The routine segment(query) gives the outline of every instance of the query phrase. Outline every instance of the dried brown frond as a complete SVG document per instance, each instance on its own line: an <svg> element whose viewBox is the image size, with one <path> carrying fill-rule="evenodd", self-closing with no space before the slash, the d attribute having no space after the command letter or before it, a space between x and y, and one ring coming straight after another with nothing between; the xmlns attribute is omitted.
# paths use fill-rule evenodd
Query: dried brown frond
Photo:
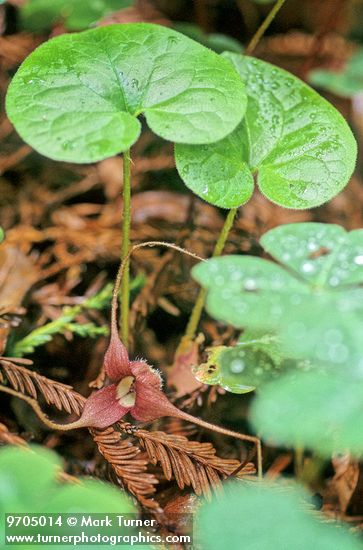
<svg viewBox="0 0 363 550"><path fill-rule="evenodd" d="M13 445L18 446L26 446L27 442L19 436L18 435L11 432L9 430L4 424L0 423L0 445L5 444Z"/></svg>
<svg viewBox="0 0 363 550"><path fill-rule="evenodd" d="M144 458L140 457L140 448L133 444L128 440L122 440L119 432L115 431L111 426L103 430L97 429L91 429L90 432L97 445L100 452L103 456L112 466L116 474L118 482L137 498L140 503L147 508L156 510L160 508L157 501L150 497L155 491L155 485L159 482L153 474L146 471L147 469L148 460Z"/></svg>
<svg viewBox="0 0 363 550"><path fill-rule="evenodd" d="M122 431L131 434L138 439L153 464L160 464L166 479L170 480L174 477L180 489L190 485L197 495L205 494L208 498L211 494L211 488L215 489L221 487L221 480L229 476L239 469L238 476L253 474L256 470L251 462L238 469L241 465L239 461L234 459L224 459L216 456L216 451L211 443L203 443L189 440L183 436L170 435L160 431L151 432L143 429L139 429L126 422L120 422L119 425Z"/></svg>
<svg viewBox="0 0 363 550"><path fill-rule="evenodd" d="M73 412L79 415L82 411L85 398L73 390L71 386L54 381L24 367L17 365L10 361L4 360L0 360L0 376L2 381L7 380L14 389L37 400L39 399L39 393L43 396L47 404L53 405L59 410L64 410L70 414Z"/></svg>
<svg viewBox="0 0 363 550"><path fill-rule="evenodd" d="M146 507L155 509L159 508L158 502L148 497L155 492L156 476L145 471L149 462L160 465L167 480L175 479L180 489L190 485L197 495L203 494L209 497L212 489L220 487L222 479L235 474L240 477L256 472L252 463L242 465L238 460L219 458L212 444L192 441L181 435L173 435L158 431L153 432L137 428L126 422L121 422L117 424L123 433L133 436L146 452L147 458L139 457L140 448L126 440L122 440L120 434L111 427L104 430L91 429L90 431L101 453L113 468L120 483L132 493ZM6 360L0 360L2 382L6 379L15 390L36 400L42 395L47 403L53 405L60 410L80 414L86 399L76 392L71 387L49 379L35 372Z"/></svg>

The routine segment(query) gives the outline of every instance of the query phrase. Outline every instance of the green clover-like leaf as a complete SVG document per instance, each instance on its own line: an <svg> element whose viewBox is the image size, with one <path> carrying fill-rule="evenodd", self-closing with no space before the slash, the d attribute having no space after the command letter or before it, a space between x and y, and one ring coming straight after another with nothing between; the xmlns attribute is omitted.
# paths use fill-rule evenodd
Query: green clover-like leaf
<svg viewBox="0 0 363 550"><path fill-rule="evenodd" d="M246 95L239 76L229 62L208 49L173 30L150 24L136 23L103 27L76 34L66 34L52 39L37 48L23 63L13 79L8 91L6 104L8 116L23 139L39 152L53 159L81 163L98 161L126 150L138 139L141 126L137 116L144 115L150 128L158 135L170 141L189 143L209 143L224 137L234 129L244 115L246 104Z"/></svg>
<svg viewBox="0 0 363 550"><path fill-rule="evenodd" d="M219 550L224 547L235 550L246 547L250 550L305 550L310 547L319 550L361 550L361 541L341 526L327 524L323 516L311 510L311 496L297 485L275 484L263 482L257 484L237 483L225 483L223 494L204 504L198 512L196 526L196 538L201 547L210 550Z"/></svg>
<svg viewBox="0 0 363 550"><path fill-rule="evenodd" d="M363 49L359 49L350 59L342 70L314 69L309 76L309 82L313 85L327 90L339 96L347 97L351 97L363 91Z"/></svg>
<svg viewBox="0 0 363 550"><path fill-rule="evenodd" d="M251 411L251 421L263 438L275 445L283 445L293 447L303 447L314 450L322 456L329 456L336 452L348 452L356 456L363 456L363 383L343 374L329 373L315 370L306 373L290 374L263 387L254 401Z"/></svg>
<svg viewBox="0 0 363 550"><path fill-rule="evenodd" d="M212 145L200 147L176 145L176 159L178 171L188 187L206 201L223 208L238 207L249 199L253 192L253 176L256 176L259 188L270 200L284 207L302 209L319 205L335 196L347 183L354 168L356 157L356 143L351 131L343 118L336 109L303 82L286 71L262 61L232 53L225 53L225 57L231 61L245 83L248 97L248 104L245 118L235 131L222 140Z"/></svg>
<svg viewBox="0 0 363 550"><path fill-rule="evenodd" d="M313 223L285 224L270 231L262 237L261 243L265 250L282 265L264 259L248 256L226 256L212 259L197 265L193 270L193 275L200 284L208 290L207 309L211 315L238 328L252 328L281 334L287 355L323 361L327 364L347 366L358 375L363 372L361 334L363 315L363 290L357 287L363 282L363 230L348 232L336 225Z"/></svg>
<svg viewBox="0 0 363 550"><path fill-rule="evenodd" d="M194 376L203 383L211 385L219 385L228 391L239 394L250 392L278 375L283 367L283 356L275 336L261 333L257 331L246 331L241 336L235 347L218 346L210 349L207 361L193 369Z"/></svg>
<svg viewBox="0 0 363 550"><path fill-rule="evenodd" d="M22 26L27 30L34 31L43 31L48 29L55 24L63 21L67 29L71 31L83 30L93 25L102 18L111 13L133 5L133 0L98 0L94 1L86 0L28 0L21 8L20 13Z"/></svg>

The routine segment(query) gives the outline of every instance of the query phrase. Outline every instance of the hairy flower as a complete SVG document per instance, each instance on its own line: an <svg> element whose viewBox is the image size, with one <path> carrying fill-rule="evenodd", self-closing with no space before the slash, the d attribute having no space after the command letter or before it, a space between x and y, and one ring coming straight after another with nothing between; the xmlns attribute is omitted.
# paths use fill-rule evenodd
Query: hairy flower
<svg viewBox="0 0 363 550"><path fill-rule="evenodd" d="M162 381L159 373L144 361L130 361L127 351L116 332L112 331L111 340L104 361L104 368L110 384L92 394L87 400L78 425L100 428L104 428L118 421L128 412L138 421L151 421L164 416L183 416L182 412L172 405L162 390Z"/></svg>

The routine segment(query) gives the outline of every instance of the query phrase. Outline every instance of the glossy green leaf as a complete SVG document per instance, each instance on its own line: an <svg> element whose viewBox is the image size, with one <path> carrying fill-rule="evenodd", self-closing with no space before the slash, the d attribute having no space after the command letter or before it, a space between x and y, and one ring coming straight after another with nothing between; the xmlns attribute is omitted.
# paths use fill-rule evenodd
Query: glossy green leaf
<svg viewBox="0 0 363 550"><path fill-rule="evenodd" d="M227 51L238 53L243 53L243 46L239 41L227 35L219 33L205 33L201 28L194 24L185 22L174 23L174 28L179 32L183 33L190 38L219 53Z"/></svg>
<svg viewBox="0 0 363 550"><path fill-rule="evenodd" d="M198 513L196 524L197 541L202 549L217 550L228 548L235 550L246 548L250 550L306 550L312 548L316 550L358 550L362 548L359 538L352 535L342 527L327 524L325 518L318 513L314 514L308 507L309 496L300 487L269 484L265 482L251 484L234 482L225 485L225 491L211 502L203 505Z"/></svg>
<svg viewBox="0 0 363 550"><path fill-rule="evenodd" d="M359 49L351 58L342 70L338 71L337 70L317 69L311 72L309 76L309 80L312 85L325 89L339 96L347 97L351 97L363 91L363 49Z"/></svg>
<svg viewBox="0 0 363 550"><path fill-rule="evenodd" d="M5 234L4 230L0 227L0 243L4 240L5 236Z"/></svg>
<svg viewBox="0 0 363 550"><path fill-rule="evenodd" d="M218 346L210 349L207 361L193 369L194 376L203 383L213 385L219 385L228 391L239 394L250 392L278 375L283 367L283 357L275 336L247 330L240 338L235 347Z"/></svg>
<svg viewBox="0 0 363 550"><path fill-rule="evenodd" d="M245 118L235 131L216 144L200 147L176 145L176 159L178 171L188 187L205 200L220 207L229 208L240 206L251 197L253 190L253 176L256 176L258 185L262 193L272 201L284 207L302 209L319 205L335 196L347 183L354 168L356 157L356 143L351 131L343 118L336 109L303 82L284 70L259 60L227 52L224 56L231 61L245 83L248 97L248 104Z"/></svg>
<svg viewBox="0 0 363 550"><path fill-rule="evenodd" d="M158 135L168 140L186 143L208 143L223 138L234 129L244 115L246 104L246 95L240 78L229 62L208 49L173 30L152 24L135 23L102 27L76 34L66 34L50 40L39 47L24 61L9 87L6 104L8 116L23 139L39 152L53 159L80 163L97 161L127 150L138 138L141 126L137 117L143 113L150 128Z"/></svg>
<svg viewBox="0 0 363 550"><path fill-rule="evenodd" d="M357 381L342 374L311 371L311 372L285 376L263 387L254 401L251 411L251 420L260 435L267 441L275 446L284 445L291 447L303 447L314 450L321 455L328 456L336 452L348 452L356 456L363 456L363 380Z"/></svg>
<svg viewBox="0 0 363 550"><path fill-rule="evenodd" d="M43 31L49 29L55 24L63 21L68 30L73 31L86 29L96 23L102 18L111 13L133 5L133 0L28 0L21 8L20 13L22 26L27 30L34 31Z"/></svg>
<svg viewBox="0 0 363 550"><path fill-rule="evenodd" d="M211 315L238 328L253 328L277 333L282 337L286 353L290 356L319 360L331 365L344 365L357 375L363 374L361 326L363 322L363 290L357 287L363 282L363 230L348 232L336 225L313 223L283 225L266 233L261 240L262 247L281 264L250 256L228 256L212 259L197 265L193 270L193 275L200 284L208 290L207 309Z"/></svg>

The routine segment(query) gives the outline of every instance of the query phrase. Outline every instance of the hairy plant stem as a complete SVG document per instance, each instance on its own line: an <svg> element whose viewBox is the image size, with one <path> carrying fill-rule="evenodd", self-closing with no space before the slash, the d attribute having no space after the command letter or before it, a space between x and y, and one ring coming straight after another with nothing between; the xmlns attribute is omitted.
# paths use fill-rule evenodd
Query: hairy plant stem
<svg viewBox="0 0 363 550"><path fill-rule="evenodd" d="M200 289L199 293L188 322L184 337L183 337L182 341L186 341L191 340L195 337L198 326L204 306L206 297L206 289ZM237 212L237 207L229 211L213 252L212 257L220 256L223 250L235 217Z"/></svg>
<svg viewBox="0 0 363 550"><path fill-rule="evenodd" d="M129 330L129 304L130 300L129 291L130 269L130 264L128 255L130 248L130 236L131 214L131 159L130 150L126 150L123 155L123 208L122 231L122 236L121 259L123 263L126 260L124 275L121 282L120 298L121 302L120 337L126 348L128 348Z"/></svg>
<svg viewBox="0 0 363 550"><path fill-rule="evenodd" d="M249 55L253 52L257 45L260 40L270 25L277 14L284 4L286 0L277 0L265 19L255 33L247 47L245 54Z"/></svg>
<svg viewBox="0 0 363 550"><path fill-rule="evenodd" d="M226 436L236 438L243 441L248 441L254 444L256 448L257 462L257 473L259 478L261 479L263 474L262 461L262 451L261 442L258 437L249 435L241 434L232 430L227 429L221 426L216 425L184 412L185 411L180 411L180 417L189 422L200 426L208 430L216 432Z"/></svg>

